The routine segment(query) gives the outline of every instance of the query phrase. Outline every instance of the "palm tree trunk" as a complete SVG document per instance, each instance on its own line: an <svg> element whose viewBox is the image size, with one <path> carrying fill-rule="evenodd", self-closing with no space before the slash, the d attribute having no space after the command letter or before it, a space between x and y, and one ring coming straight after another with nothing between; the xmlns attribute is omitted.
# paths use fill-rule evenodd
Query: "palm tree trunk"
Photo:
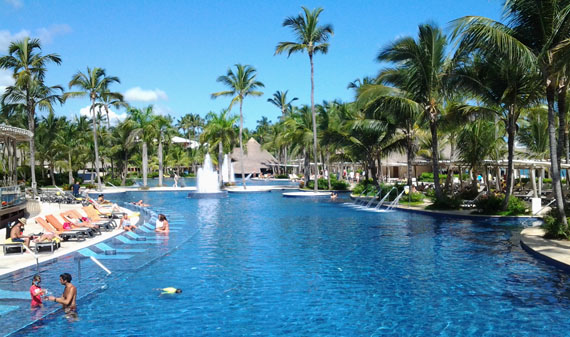
<svg viewBox="0 0 570 337"><path fill-rule="evenodd" d="M446 189L447 193L452 193L451 182L452 184L453 178L453 170L452 165L453 159L455 155L454 153L455 151L455 143L453 139L450 139L450 157L449 155L450 162L447 169L447 174L445 186L445 191Z"/></svg>
<svg viewBox="0 0 570 337"><path fill-rule="evenodd" d="M68 152L68 159L69 169L68 176L70 186L72 183L73 185L73 176L72 161L71 152Z"/></svg>
<svg viewBox="0 0 570 337"><path fill-rule="evenodd" d="M314 73L313 54L309 52L311 71L311 110L312 114L313 132L313 149L315 164L315 177L314 192L318 192L318 172L317 141L317 134L316 117L314 101Z"/></svg>
<svg viewBox="0 0 570 337"><path fill-rule="evenodd" d="M407 147L407 182L408 186L412 186L412 156L413 158L412 140L409 136L408 138Z"/></svg>
<svg viewBox="0 0 570 337"><path fill-rule="evenodd" d="M161 129L159 137L158 153L159 173L159 180L158 184L159 186L163 186L163 146L162 142L163 134Z"/></svg>
<svg viewBox="0 0 570 337"><path fill-rule="evenodd" d="M53 163L51 161L49 166L50 170L50 174L53 187L54 186L56 186L55 176L54 167Z"/></svg>
<svg viewBox="0 0 570 337"><path fill-rule="evenodd" d="M142 157L143 183L143 187L147 187L148 164L148 160L147 145L146 141L142 141Z"/></svg>
<svg viewBox="0 0 570 337"><path fill-rule="evenodd" d="M430 122L430 129L432 137L432 161L434 177L434 183L435 195L436 199L441 200L442 196L441 188L439 178L439 160L437 130L437 123L433 116Z"/></svg>
<svg viewBox="0 0 570 337"><path fill-rule="evenodd" d="M219 174L218 176L219 186L222 187L223 185L223 174L222 170L223 150L223 145L222 141L219 142L218 151L218 170ZM243 174L243 169L242 172L242 179L245 180Z"/></svg>
<svg viewBox="0 0 570 337"><path fill-rule="evenodd" d="M384 182L383 181L382 174L382 167L381 154L381 150L378 154L377 158L378 164L377 178L380 183Z"/></svg>
<svg viewBox="0 0 570 337"><path fill-rule="evenodd" d="M284 167L285 173L287 176L288 172L287 170L288 156L288 150L287 146L285 146L284 151L284 160L285 165Z"/></svg>
<svg viewBox="0 0 570 337"><path fill-rule="evenodd" d="M304 175L304 185L306 189L307 187L307 186L309 179L310 172L309 168L310 158L309 160L309 155L304 147L303 151L304 161L304 167L303 171Z"/></svg>
<svg viewBox="0 0 570 337"><path fill-rule="evenodd" d="M95 166L97 178L97 188L100 192L102 188L101 184L101 180L99 170L99 155L98 151L97 130L97 126L95 108L94 110L95 101L93 98L91 107L93 122L93 137L94 141L95 161Z"/></svg>
<svg viewBox="0 0 570 337"><path fill-rule="evenodd" d="M561 164L562 157L565 156L567 165L569 161L568 154L569 149L567 148L568 143L568 133L567 114L566 97L567 89L567 85L565 82L566 78L561 78L561 84L558 90L558 104L559 126L558 133L559 131L558 144L558 160ZM566 184L570 187L570 180L568 176L569 170L567 169L565 170L566 176ZM564 199L564 205L566 202Z"/></svg>
<svg viewBox="0 0 570 337"><path fill-rule="evenodd" d="M330 190L332 189L331 184L331 179L330 177L332 173L330 169L330 153L327 152L326 157L326 169L328 172L327 176L328 184L328 189Z"/></svg>
<svg viewBox="0 0 570 337"><path fill-rule="evenodd" d="M28 126L31 133L32 131L32 136L30 139L30 159L31 179L32 195L35 199L37 185L35 171L35 121L34 117L35 113L33 105L30 103L28 103Z"/></svg>
<svg viewBox="0 0 570 337"><path fill-rule="evenodd" d="M243 129L243 115L242 111L243 99L244 98L240 99L240 125L239 132L240 152L240 164L242 180L242 185L245 191L246 188L245 175L243 156L243 141L242 137Z"/></svg>
<svg viewBox="0 0 570 337"><path fill-rule="evenodd" d="M503 199L502 209L505 210L507 209L509 199L512 193L513 185L513 181L512 177L513 171L514 147L515 133L515 125L513 116L514 112L514 107L510 107L509 115L507 120L508 150L508 155L507 176L505 196L504 201Z"/></svg>
<svg viewBox="0 0 570 337"><path fill-rule="evenodd" d="M123 172L122 177L122 181L121 186L125 186L126 184L126 180L128 172L128 155L127 151L125 151L124 162Z"/></svg>
<svg viewBox="0 0 570 337"><path fill-rule="evenodd" d="M557 151L556 126L555 120L554 99L555 89L554 91L553 82L549 79L547 79L546 95L548 107L548 127L550 151L551 171L550 170L554 195L556 199L556 205L558 213L558 219L561 224L562 230L566 231L568 226L564 208L564 204L560 179L560 173L558 164Z"/></svg>

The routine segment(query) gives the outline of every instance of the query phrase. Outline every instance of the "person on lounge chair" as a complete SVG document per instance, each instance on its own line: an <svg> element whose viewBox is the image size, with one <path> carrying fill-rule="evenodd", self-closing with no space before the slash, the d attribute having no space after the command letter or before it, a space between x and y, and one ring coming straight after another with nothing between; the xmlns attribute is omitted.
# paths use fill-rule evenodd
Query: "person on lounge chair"
<svg viewBox="0 0 570 337"><path fill-rule="evenodd" d="M30 241L31 237L23 235L25 224L26 226L26 218L20 218L16 224L11 228L10 237L13 243L18 242L24 243L25 246L31 251L30 245Z"/></svg>

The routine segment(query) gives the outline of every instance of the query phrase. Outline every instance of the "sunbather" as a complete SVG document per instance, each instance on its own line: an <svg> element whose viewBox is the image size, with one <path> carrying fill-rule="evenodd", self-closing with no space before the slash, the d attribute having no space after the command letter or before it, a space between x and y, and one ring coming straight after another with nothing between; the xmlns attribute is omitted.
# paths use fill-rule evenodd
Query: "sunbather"
<svg viewBox="0 0 570 337"><path fill-rule="evenodd" d="M16 223L16 224L12 226L10 234L11 241L15 243L19 242L23 243L31 251L30 245L30 241L31 237L23 235L25 224L26 226L26 218L20 218Z"/></svg>

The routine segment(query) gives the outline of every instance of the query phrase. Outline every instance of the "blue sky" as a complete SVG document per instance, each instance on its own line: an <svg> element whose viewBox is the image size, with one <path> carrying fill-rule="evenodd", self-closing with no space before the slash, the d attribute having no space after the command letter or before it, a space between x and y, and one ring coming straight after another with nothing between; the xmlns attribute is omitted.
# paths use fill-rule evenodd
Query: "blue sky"
<svg viewBox="0 0 570 337"><path fill-rule="evenodd" d="M319 1L147 1L123 0L119 1L35 0L0 0L0 55L4 55L10 42L26 36L40 37L44 53L57 53L64 59L61 66L50 66L46 80L49 85L59 84L66 87L73 74L80 70L85 71L87 66L105 68L108 74L122 79L111 89L125 94L131 104L140 108L153 103L157 112L178 118L187 113L197 113L204 116L210 111L217 112L229 105L230 98L211 99L209 94L227 89L215 80L236 63L250 64L258 70L258 79L264 83L263 96L247 98L244 103L245 126L253 129L260 118L264 116L275 122L281 112L267 101L277 90L289 90L290 97L299 97L298 104L310 104L310 69L307 54L273 55L277 42L294 40L291 30L281 26L285 17L300 14L301 6L325 8L319 19L324 24L333 24L335 34L330 41L329 53L315 57L315 102L338 99L350 102L354 93L347 89L347 84L358 78L376 75L382 66L374 60L378 51L396 38L409 35L415 36L420 23L433 22L447 29L451 20L467 15L478 15L500 19L502 1L481 0ZM74 99L56 108L56 114L70 117L78 114L90 104L86 99ZM10 84L9 73L0 70L0 88ZM126 112L118 110L119 117ZM235 106L234 113L240 113Z"/></svg>

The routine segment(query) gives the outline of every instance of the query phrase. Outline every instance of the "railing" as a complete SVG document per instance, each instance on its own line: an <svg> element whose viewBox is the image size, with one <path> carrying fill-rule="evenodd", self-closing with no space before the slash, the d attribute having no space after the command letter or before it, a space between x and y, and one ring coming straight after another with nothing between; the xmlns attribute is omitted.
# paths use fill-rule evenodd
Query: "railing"
<svg viewBox="0 0 570 337"><path fill-rule="evenodd" d="M18 185L8 186L4 187L0 187L0 208L6 208L21 204L26 201L25 192L25 184L20 184Z"/></svg>

